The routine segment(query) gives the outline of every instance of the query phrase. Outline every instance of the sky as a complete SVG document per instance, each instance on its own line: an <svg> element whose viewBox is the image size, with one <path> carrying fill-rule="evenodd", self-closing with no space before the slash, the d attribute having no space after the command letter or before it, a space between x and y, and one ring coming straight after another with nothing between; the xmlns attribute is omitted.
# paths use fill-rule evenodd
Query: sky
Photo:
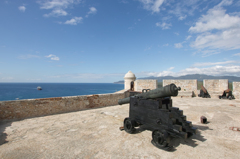
<svg viewBox="0 0 240 159"><path fill-rule="evenodd" d="M204 74L218 76L227 75L240 76L240 0L100 0L0 0L0 82L40 82L92 83L110 83L122 80L125 74L130 70L135 74L137 78L152 76L178 76L190 74Z"/></svg>

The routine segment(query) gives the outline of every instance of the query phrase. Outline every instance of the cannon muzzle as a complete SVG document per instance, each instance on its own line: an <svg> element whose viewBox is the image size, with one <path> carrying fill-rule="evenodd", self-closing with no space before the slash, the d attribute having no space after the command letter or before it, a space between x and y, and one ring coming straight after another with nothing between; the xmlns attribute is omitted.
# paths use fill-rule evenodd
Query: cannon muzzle
<svg viewBox="0 0 240 159"><path fill-rule="evenodd" d="M148 99L163 98L163 97L176 96L178 95L178 91L182 90L180 89L182 88L178 87L174 84L169 84L171 85L167 85L163 87L152 90L149 91L144 93L129 97L123 99L119 99L118 102L119 105L126 104L126 103L130 103L130 98L132 97L136 97Z"/></svg>

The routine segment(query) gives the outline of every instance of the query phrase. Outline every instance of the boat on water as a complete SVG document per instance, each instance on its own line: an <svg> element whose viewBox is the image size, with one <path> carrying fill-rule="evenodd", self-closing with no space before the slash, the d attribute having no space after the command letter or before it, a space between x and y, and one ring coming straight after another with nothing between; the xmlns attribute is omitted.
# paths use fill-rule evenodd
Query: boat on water
<svg viewBox="0 0 240 159"><path fill-rule="evenodd" d="M39 86L38 85L37 90L41 90L43 89Z"/></svg>

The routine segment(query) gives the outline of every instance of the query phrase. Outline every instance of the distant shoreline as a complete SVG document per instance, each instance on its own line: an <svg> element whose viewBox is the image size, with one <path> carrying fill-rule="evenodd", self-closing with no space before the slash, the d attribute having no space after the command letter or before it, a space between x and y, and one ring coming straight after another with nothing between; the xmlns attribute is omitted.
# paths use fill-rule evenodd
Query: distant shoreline
<svg viewBox="0 0 240 159"><path fill-rule="evenodd" d="M124 82L119 82L121 81L117 82L114 82L114 84L124 84Z"/></svg>

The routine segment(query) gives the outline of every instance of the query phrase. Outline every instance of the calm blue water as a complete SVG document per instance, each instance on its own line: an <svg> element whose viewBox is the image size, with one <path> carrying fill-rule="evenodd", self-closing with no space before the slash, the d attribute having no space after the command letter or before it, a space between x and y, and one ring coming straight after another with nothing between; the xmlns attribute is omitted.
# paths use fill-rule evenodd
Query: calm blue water
<svg viewBox="0 0 240 159"><path fill-rule="evenodd" d="M103 83L0 83L0 101L12 100L16 100L16 98L19 98L19 100L24 99L47 98L52 97L72 96L81 95L100 94L111 93L124 89L124 85L123 84ZM41 90L37 90L38 85L39 86L43 89Z"/></svg>

